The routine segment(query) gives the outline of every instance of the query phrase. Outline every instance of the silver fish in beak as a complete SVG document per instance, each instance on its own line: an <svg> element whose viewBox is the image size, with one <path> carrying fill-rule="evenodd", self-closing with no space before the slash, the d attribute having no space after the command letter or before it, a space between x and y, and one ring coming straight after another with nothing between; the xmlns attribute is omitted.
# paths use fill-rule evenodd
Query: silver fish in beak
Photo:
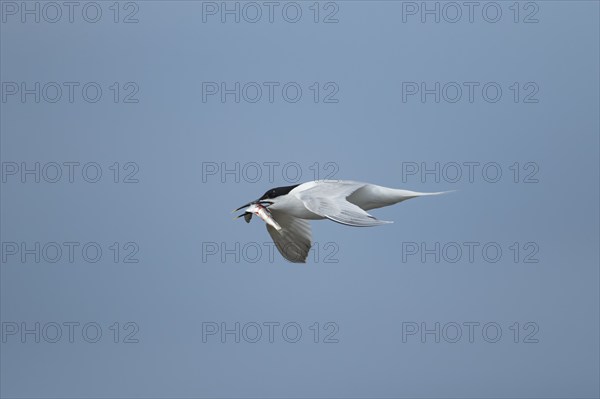
<svg viewBox="0 0 600 399"><path fill-rule="evenodd" d="M240 210L243 208L248 207L243 214L242 214L235 218L239 218L243 216L246 222L249 223L253 215L257 215L266 223L274 228L278 231L281 231L281 226L275 221L266 207L259 202L257 201L245 205L235 210L236 211Z"/></svg>
<svg viewBox="0 0 600 399"><path fill-rule="evenodd" d="M233 219L237 219L243 217L246 222L246 223L250 223L253 213L252 213L247 210L242 214L241 214ZM232 211L232 213L235 212L239 211L252 205L256 203L257 203L257 201L253 201L251 202L246 204Z"/></svg>

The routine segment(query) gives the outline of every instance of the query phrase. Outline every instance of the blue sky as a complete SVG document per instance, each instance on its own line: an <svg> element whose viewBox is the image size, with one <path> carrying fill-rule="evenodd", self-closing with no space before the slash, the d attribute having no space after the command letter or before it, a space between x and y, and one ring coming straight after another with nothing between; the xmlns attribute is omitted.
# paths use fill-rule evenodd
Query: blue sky
<svg viewBox="0 0 600 399"><path fill-rule="evenodd" d="M599 3L557 1L480 3L471 10L428 1L425 13L420 2L277 2L272 11L262 3L226 3L233 14L223 13L222 2L126 2L77 3L69 22L69 10L27 1L32 13L23 12L21 2L3 2L0 30L2 205L1 319L2 323L1 394L6 397L591 397L599 396L599 169ZM416 199L371 213L395 224L369 229L350 228L326 221L312 222L315 252L305 265L292 265L274 253L262 222L232 221L230 211L273 187L303 182L318 177L356 180L419 191L457 190L444 196Z"/></svg>

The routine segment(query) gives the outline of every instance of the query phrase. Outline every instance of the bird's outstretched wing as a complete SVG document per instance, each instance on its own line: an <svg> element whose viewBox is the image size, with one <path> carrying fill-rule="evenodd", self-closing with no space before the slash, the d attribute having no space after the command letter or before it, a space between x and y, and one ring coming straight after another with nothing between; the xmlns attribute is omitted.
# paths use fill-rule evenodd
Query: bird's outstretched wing
<svg viewBox="0 0 600 399"><path fill-rule="evenodd" d="M316 214L324 217L341 224L358 227L364 227L377 226L394 222L384 221L377 219L358 206L348 201L346 198L359 189L365 186L365 184L351 181L321 181L314 186L297 194L297 196L308 210Z"/></svg>
<svg viewBox="0 0 600 399"><path fill-rule="evenodd" d="M312 241L311 230L309 222L303 219L293 217L283 213L273 211L272 216L282 229L278 231L266 223L267 230L274 242L277 248L283 257L289 261L295 263L305 263L312 245Z"/></svg>

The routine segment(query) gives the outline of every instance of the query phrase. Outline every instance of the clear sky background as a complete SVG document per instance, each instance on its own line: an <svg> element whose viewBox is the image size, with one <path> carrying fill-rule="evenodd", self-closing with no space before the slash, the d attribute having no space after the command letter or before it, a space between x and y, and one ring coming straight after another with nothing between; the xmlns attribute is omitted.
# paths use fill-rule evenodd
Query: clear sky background
<svg viewBox="0 0 600 399"><path fill-rule="evenodd" d="M40 23L27 13L21 23L21 2L3 2L0 45L2 93L1 114L1 316L2 326L0 395L11 398L238 397L599 397L599 5L594 1L497 2L501 15L479 2L471 23L467 6L454 24L456 10L439 3L440 23L420 10L422 3L347 1L319 4L316 24L314 2L297 2L303 14L295 24L282 18L283 2L276 5L272 24L264 4L260 20L250 24L256 9L240 6L240 24L230 15L210 14L223 3L144 1L129 3L98 2L102 13L97 23L86 22L95 18L95 8L79 2L70 24L66 6L55 24L56 11L40 2ZM317 252L304 266L269 257L268 235L260 220L232 221L230 211L271 188L313 179L328 176L421 191L458 190L445 196L416 199L371 213L395 224L374 228L350 228L326 221L312 222ZM203 89L240 82L240 103L230 95L203 95ZM103 172L99 182L89 183L81 175L81 166L94 161ZM430 90L440 81L440 100L406 93L424 82ZM303 90L297 102L286 101L280 89L291 81ZM439 162L441 175L407 175L408 167L433 168ZM89 82L88 100L98 84L103 96L93 104L82 98L82 87ZM30 93L21 101L22 82L30 89L40 81L40 103ZM40 162L40 183L30 174L21 182L22 167L33 168ZM234 333L207 335L212 327L234 330L239 322L238 344ZM81 255L85 243L89 260L99 246L103 256L94 264ZM71 184L65 162L79 162ZM264 82L277 82L272 103ZM262 99L252 104L256 87L255 82L264 89ZM62 165L62 178L50 184L56 170L54 162ZM64 82L76 82L72 104ZM66 242L76 242L72 264L69 260ZM220 175L222 168L234 169L239 162L240 174ZM280 163L271 179L264 163ZM467 175L469 162L479 163L470 182ZM465 243L477 242L471 262ZM472 103L464 82L475 82ZM288 4L286 18L294 20L296 7ZM56 85L63 87L62 97L54 104ZM496 86L503 90L500 99L491 103ZM454 179L455 164L461 165L462 177ZM463 88L462 97L454 102L456 86ZM252 344L257 324L263 334ZM494 250L499 247L503 255L494 263ZM64 251L53 264L57 245ZM85 177L94 179L93 163ZM68 323L75 323L70 343ZM263 165L255 179L255 164ZM303 334L294 342L297 326ZM269 343L269 324L275 331Z"/></svg>

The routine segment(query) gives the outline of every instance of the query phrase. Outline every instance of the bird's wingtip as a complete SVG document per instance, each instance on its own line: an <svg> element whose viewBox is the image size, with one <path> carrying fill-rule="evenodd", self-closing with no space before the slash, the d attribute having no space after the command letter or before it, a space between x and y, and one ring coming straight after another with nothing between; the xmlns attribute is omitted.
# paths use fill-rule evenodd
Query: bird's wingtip
<svg viewBox="0 0 600 399"><path fill-rule="evenodd" d="M437 195L442 194L446 194L456 192L459 190L455 189L453 190L449 190L435 193L433 193Z"/></svg>
<svg viewBox="0 0 600 399"><path fill-rule="evenodd" d="M434 192L422 193L418 193L418 196L430 196L446 194L451 193L458 191L459 190L446 190L448 191Z"/></svg>

